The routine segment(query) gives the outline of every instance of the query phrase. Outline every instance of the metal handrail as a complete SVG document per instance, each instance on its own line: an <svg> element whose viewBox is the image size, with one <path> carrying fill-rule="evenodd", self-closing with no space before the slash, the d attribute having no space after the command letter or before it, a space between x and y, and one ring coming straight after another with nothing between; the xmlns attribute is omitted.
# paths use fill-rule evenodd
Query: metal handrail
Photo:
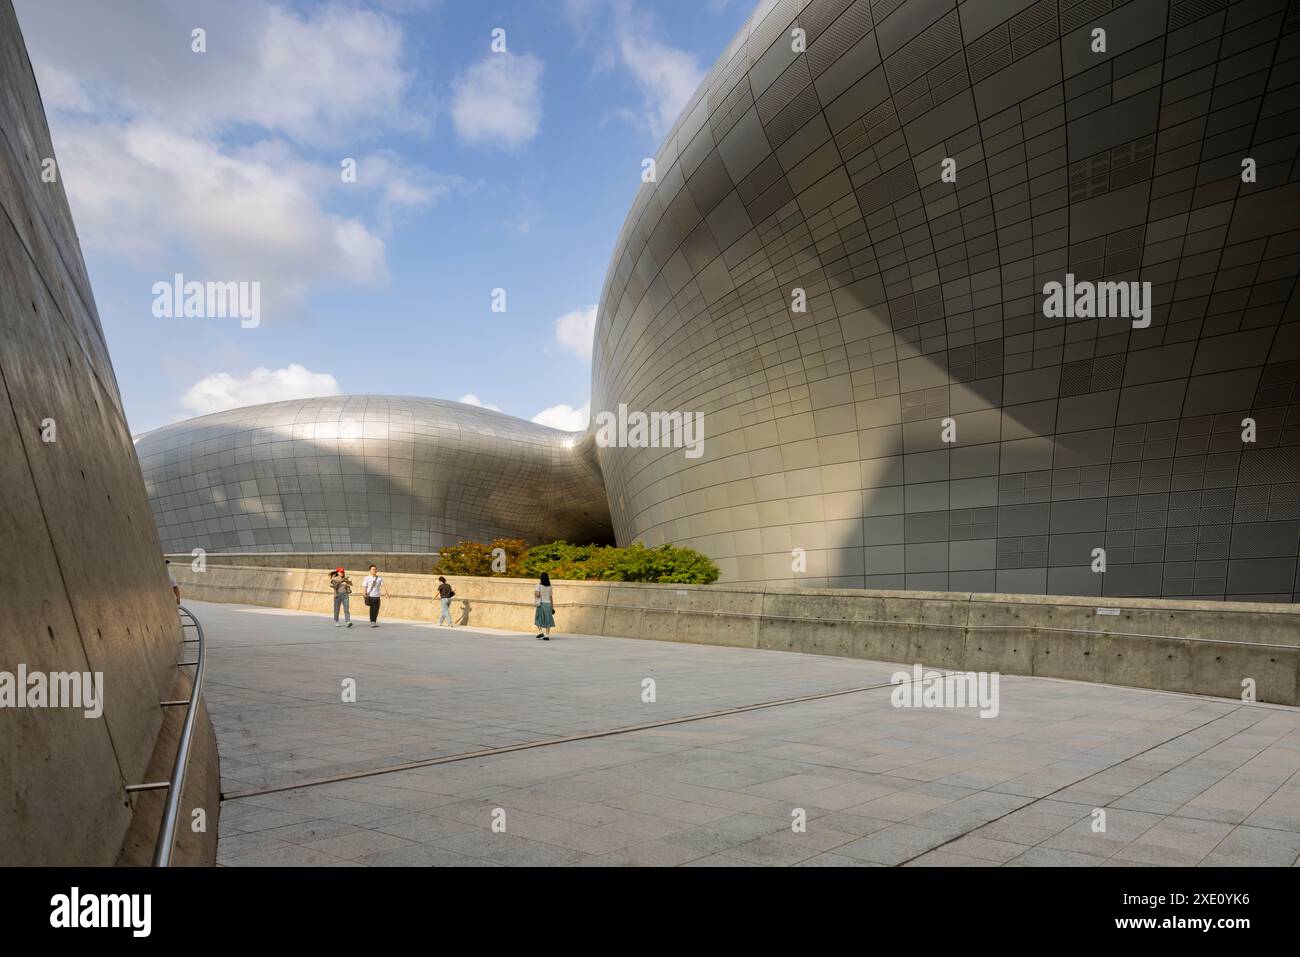
<svg viewBox="0 0 1300 957"><path fill-rule="evenodd" d="M168 790L152 863L154 867L170 867L194 728L197 720L199 700L201 696L206 647L203 630L200 622L185 606L180 606L179 610L183 620L182 627L194 627L196 634L198 656L195 662L180 662L181 666L193 664L196 668L193 683L171 776L166 786Z"/></svg>

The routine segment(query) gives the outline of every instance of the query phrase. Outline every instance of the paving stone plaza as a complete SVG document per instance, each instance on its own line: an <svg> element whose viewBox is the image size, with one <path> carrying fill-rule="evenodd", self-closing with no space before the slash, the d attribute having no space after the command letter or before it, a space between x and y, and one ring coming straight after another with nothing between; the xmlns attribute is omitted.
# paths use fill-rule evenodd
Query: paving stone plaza
<svg viewBox="0 0 1300 957"><path fill-rule="evenodd" d="M975 709L894 708L889 677L910 665L630 639L560 636L548 644L517 633L390 621L377 628L336 629L323 617L275 609L193 602L210 641L206 697L219 738L223 792L218 863L225 866L546 865L981 866L1296 865L1300 850L1300 711L1289 708L1094 684L1003 675L998 716L984 720ZM355 680L356 702L343 702L345 679ZM654 679L655 702L643 702L644 679ZM798 808L806 815L806 831L793 827Z"/></svg>

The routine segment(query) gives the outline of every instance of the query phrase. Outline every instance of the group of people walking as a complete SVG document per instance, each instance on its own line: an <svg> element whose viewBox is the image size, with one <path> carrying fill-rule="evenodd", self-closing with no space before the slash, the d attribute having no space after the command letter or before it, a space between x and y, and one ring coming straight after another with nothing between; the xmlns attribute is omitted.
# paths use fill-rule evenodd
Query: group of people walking
<svg viewBox="0 0 1300 957"><path fill-rule="evenodd" d="M549 641L550 633L555 624L553 590L548 573L543 572L534 591L535 606L534 625L539 629L536 638ZM341 565L330 573L329 584L333 594L333 618L335 627L340 627L340 609L346 626L351 629L350 600L354 584ZM383 577L378 572L377 565L371 564L362 586L372 628L378 627L378 618L382 599L388 597ZM451 602L456 593L443 576L439 576L436 592L440 605L439 626L454 627L451 611Z"/></svg>
<svg viewBox="0 0 1300 957"><path fill-rule="evenodd" d="M344 568L340 566L331 572L329 582L333 595L333 617L335 626L340 627L340 610L342 610L346 627L351 628L350 599L353 589L352 580L346 573ZM377 565L371 564L367 575L363 581L363 591L365 602L369 609L369 619L372 628L378 627L379 610L382 598L388 597L383 577L378 574Z"/></svg>

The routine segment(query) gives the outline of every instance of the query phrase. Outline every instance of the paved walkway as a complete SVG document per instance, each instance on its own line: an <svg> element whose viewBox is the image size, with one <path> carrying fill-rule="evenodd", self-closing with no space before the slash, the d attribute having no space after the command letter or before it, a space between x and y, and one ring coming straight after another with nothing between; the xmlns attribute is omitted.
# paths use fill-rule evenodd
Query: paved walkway
<svg viewBox="0 0 1300 957"><path fill-rule="evenodd" d="M395 622L338 630L319 616L255 607L187 602L203 622L210 642L206 695L219 738L224 791L219 862L226 865L995 865L1296 865L1300 852L1300 710L1049 679L1003 676L999 716L984 720L972 709L896 709L889 701L896 664L629 639L560 636L548 644L518 633ZM344 680L355 680L356 702L343 702ZM791 830L796 808L807 816L806 832ZM642 701L646 678L655 681L655 702ZM1105 831L1094 831L1094 809L1105 809ZM467 758L458 756L505 748L517 750Z"/></svg>

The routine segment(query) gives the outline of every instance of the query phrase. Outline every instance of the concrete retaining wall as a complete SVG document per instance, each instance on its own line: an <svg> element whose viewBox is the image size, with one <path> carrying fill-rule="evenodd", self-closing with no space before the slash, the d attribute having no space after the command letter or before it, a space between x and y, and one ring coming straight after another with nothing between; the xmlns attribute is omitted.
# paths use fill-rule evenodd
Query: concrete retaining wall
<svg viewBox="0 0 1300 957"><path fill-rule="evenodd" d="M0 865L108 865L137 859L123 851L131 841L151 845L160 819L153 798L127 793L124 786L145 781L161 767L167 724L160 702L175 694L181 632L144 486L61 180L43 182L42 162L54 156L39 94L11 3L0 0L0 563L9 573L0 607L0 671L103 673L103 716L87 719L80 708L0 708ZM209 861L216 846L218 808L204 782L216 779L217 758L210 725L202 722L184 798L187 805L207 802L208 832L178 842L177 863ZM169 772L175 744L164 761Z"/></svg>
<svg viewBox="0 0 1300 957"><path fill-rule="evenodd" d="M691 642L864 658L936 667L1054 677L1240 698L1244 679L1253 679L1259 701L1300 705L1300 605L1149 600L1109 598L1104 605L1085 598L958 593L899 592L726 585L692 586L590 582L558 582L555 589L558 632ZM203 574L182 566L176 571L187 596L202 600L246 603L330 614L331 600L326 571L208 565ZM532 631L533 580L447 577L458 594L453 604L457 624ZM384 616L436 621L435 576L383 573L391 597L382 603ZM352 614L365 618L358 573Z"/></svg>

